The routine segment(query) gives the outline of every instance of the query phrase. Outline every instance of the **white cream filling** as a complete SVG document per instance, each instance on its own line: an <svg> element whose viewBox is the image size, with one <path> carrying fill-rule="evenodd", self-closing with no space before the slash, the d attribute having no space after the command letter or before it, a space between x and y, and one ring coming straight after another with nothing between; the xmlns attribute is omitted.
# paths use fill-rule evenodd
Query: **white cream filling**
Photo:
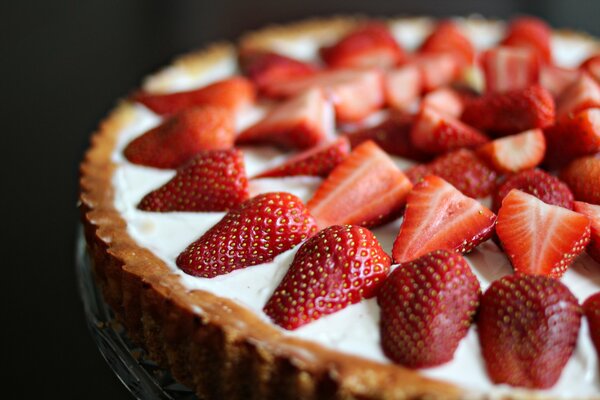
<svg viewBox="0 0 600 400"><path fill-rule="evenodd" d="M175 266L175 259L182 250L220 220L225 213L150 213L137 210L136 205L146 193L162 185L174 176L174 171L166 171L132 165L123 158L122 149L132 139L158 123L161 119L142 106L136 106L134 119L121 131L112 159L117 165L113 180L115 191L114 205L127 223L128 234L141 246L146 247L180 275L182 283L190 290L201 289L236 301L255 312L268 322L262 308L288 268L297 249L290 250L276 257L273 262L244 269L212 279L196 278L183 273ZM477 338L476 327L472 327L468 335L460 344L452 361L439 367L422 370L425 375L455 383L476 393L484 393L493 398L500 398L506 394L532 393L564 398L600 398L600 383L598 359L589 335L587 324L583 321L576 350L564 370L559 381L552 389L543 391L528 391L491 383L486 373ZM285 334L317 342L329 348L385 363L391 362L383 355L379 341L379 310L375 300L369 299L293 331L284 331ZM484 291L492 281L512 272L508 258L489 240L473 251L467 258ZM581 301L600 289L600 266L586 255L582 255L561 279ZM147 82L157 82L173 91L200 86L234 73L231 62L224 62L208 73L197 77L186 76L186 70L170 67ZM322 180L312 177L291 177L282 179L260 179L251 181L250 188L252 194L274 191L288 191L307 201ZM264 147L260 148L244 148L247 173L251 176L280 163L287 155L275 149ZM398 23L392 29L397 38L408 48L416 48L431 28L424 20L422 22ZM575 65L589 53L589 46L556 39L552 46L561 65ZM478 48L489 46L501 37L501 25L495 24L488 29L482 24L468 25L464 29L475 41ZM287 54L307 60L317 54L318 42L304 39L285 47ZM398 220L373 230L384 248L389 254L402 221ZM237 126L240 130L264 115L265 107L260 106L244 112L239 116ZM411 161L395 158L399 166L404 169L411 165Z"/></svg>

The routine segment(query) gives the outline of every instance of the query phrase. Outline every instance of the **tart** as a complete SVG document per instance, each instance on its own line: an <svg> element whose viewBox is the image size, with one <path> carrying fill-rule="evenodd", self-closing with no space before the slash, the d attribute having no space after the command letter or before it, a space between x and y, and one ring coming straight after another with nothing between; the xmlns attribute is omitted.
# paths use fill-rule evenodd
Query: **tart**
<svg viewBox="0 0 600 400"><path fill-rule="evenodd" d="M427 18L403 18L377 22L359 18L332 18L271 27L244 36L237 45L219 44L177 59L172 65L147 78L141 89L122 101L101 124L81 166L81 212L87 244L104 297L133 340L147 349L149 356L203 398L362 398L600 398L597 333L590 330L580 304L600 288L598 252L598 173L600 90L595 75L600 44L593 38L571 32L550 30L540 21L525 18L509 24L472 18L438 22ZM516 380L499 367L521 342L505 350L506 341L486 340L516 332L494 330L500 293L516 285L528 289L515 296L536 304L522 311L544 316L551 296L570 306L556 312L554 320L563 328L559 336L535 332L529 319L524 330L558 352L554 363L517 363L518 376L553 368L554 376ZM432 325L416 333L400 318L410 307L400 301L405 280L445 281L447 268L455 265L460 285L451 273L440 289L463 316L433 334ZM326 281L335 283L324 294L335 299L318 310L314 301L289 296L298 286L317 296ZM423 322L448 315L444 303L432 308L417 295L418 310L427 309ZM345 263L355 265L361 279L335 275ZM400 338L422 333L420 344ZM594 302L589 301L584 314L594 316ZM253 240L270 246L252 251ZM273 207L280 207L275 223L271 219ZM447 291L457 285L469 292ZM202 190L188 189L192 181Z"/></svg>

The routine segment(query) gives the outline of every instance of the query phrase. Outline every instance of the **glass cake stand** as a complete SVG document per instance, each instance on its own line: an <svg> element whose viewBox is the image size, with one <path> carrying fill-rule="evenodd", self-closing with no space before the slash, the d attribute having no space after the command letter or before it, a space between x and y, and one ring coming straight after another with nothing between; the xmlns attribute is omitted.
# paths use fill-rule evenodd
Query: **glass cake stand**
<svg viewBox="0 0 600 400"><path fill-rule="evenodd" d="M169 372L159 367L155 363L148 359L145 351L131 342L127 336L124 329L115 319L110 309L103 299L101 292L95 283L90 259L86 249L86 244L83 235L83 229L79 225L77 234L76 249L76 271L79 293L82 300L87 324L92 336L105 360L120 380L135 398L147 400L192 400L197 398L189 388L180 384L173 379Z"/></svg>

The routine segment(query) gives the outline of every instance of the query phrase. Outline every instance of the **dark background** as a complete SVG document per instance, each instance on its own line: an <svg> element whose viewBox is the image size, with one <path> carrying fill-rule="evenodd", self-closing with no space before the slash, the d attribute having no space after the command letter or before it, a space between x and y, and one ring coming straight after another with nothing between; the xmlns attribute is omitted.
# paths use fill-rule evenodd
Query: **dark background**
<svg viewBox="0 0 600 400"><path fill-rule="evenodd" d="M568 26L600 36L600 2L592 0L550 1L505 1L347 0L343 1L305 0L290 2L284 0L256 1L214 0L209 1L105 0L78 1L3 1L0 6L1 140L3 221L8 220L8 227L3 227L2 270L2 331L9 334L3 342L3 363L11 369L5 385L9 392L6 398L29 398L44 397L100 399L125 399L130 397L102 359L87 330L76 288L73 257L75 232L78 216L76 207L78 167L91 133L119 98L138 85L142 77L168 62L176 55L219 39L234 39L245 31L257 28L269 22L283 22L304 17L345 13L366 13L377 16L430 14L437 16L479 14L489 17L507 18L517 13L540 15L556 27Z"/></svg>

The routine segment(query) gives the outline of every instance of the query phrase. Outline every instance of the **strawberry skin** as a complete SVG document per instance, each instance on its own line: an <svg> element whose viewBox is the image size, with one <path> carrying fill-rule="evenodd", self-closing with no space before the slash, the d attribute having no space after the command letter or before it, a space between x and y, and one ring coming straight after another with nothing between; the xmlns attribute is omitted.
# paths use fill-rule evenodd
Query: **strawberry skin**
<svg viewBox="0 0 600 400"><path fill-rule="evenodd" d="M386 356L395 362L410 368L423 368L436 366L451 360L459 343L466 335L478 307L480 294L480 285L464 258L460 255L443 250L435 250L413 261L402 263L391 273L381 286L376 296L381 310L380 326L382 347Z"/></svg>
<svg viewBox="0 0 600 400"><path fill-rule="evenodd" d="M333 225L351 224L371 227L388 221L399 213L404 205L405 199L412 186L409 180L397 167L387 154L383 151L372 141L366 141L354 149L350 155L340 164L335 168L317 190L307 206L321 228Z"/></svg>
<svg viewBox="0 0 600 400"><path fill-rule="evenodd" d="M600 204L600 178L600 155L579 158L571 162L561 173L561 177L570 188L573 193L576 200L582 201L593 204Z"/></svg>
<svg viewBox="0 0 600 400"><path fill-rule="evenodd" d="M164 94L154 94L141 91L133 94L131 99L141 103L156 113L162 115L173 114L191 107L210 105L224 107L229 109L234 112L254 102L255 96L255 90L254 86L248 79L241 77L234 77L219 81L200 88L186 91Z"/></svg>
<svg viewBox="0 0 600 400"><path fill-rule="evenodd" d="M489 377L494 383L538 389L550 388L556 383L564 367L574 351L580 326L582 312L577 300L567 287L557 280L544 276L534 276L518 274L506 276L492 283L482 297L477 322L478 333L483 357Z"/></svg>
<svg viewBox="0 0 600 400"><path fill-rule="evenodd" d="M438 111L434 108L425 106L421 109L414 122L410 135L413 145L424 152L432 154L437 154L444 153L461 148L472 148L477 147L489 141L487 137L475 129L448 115Z"/></svg>
<svg viewBox="0 0 600 400"><path fill-rule="evenodd" d="M461 117L464 122L478 129L504 135L517 133L536 128L543 129L553 124L555 117L555 106L551 94L541 86L534 85L523 89L514 90L502 93L490 93L468 102Z"/></svg>
<svg viewBox="0 0 600 400"><path fill-rule="evenodd" d="M139 204L138 208L145 211L165 212L170 211L225 211L237 207L248 198L248 185L242 152L237 149L202 151L186 164L178 169L175 177L164 185L146 195Z"/></svg>
<svg viewBox="0 0 600 400"><path fill-rule="evenodd" d="M398 68L386 71L384 78L384 91L387 104L392 108L398 110L404 110L410 107L418 99L422 89L420 68L413 64L406 64Z"/></svg>
<svg viewBox="0 0 600 400"><path fill-rule="evenodd" d="M235 138L232 115L230 111L221 107L206 106L185 110L168 118L158 126L149 130L129 143L124 150L124 155L131 163L165 169L176 168L188 161L199 151L206 150L226 149L232 147Z"/></svg>
<svg viewBox="0 0 600 400"><path fill-rule="evenodd" d="M527 48L501 46L487 50L481 54L481 64L485 78L485 88L486 92L503 92L522 89L539 82L539 62L537 58L536 53Z"/></svg>
<svg viewBox="0 0 600 400"><path fill-rule="evenodd" d="M551 63L552 59L551 46L551 29L543 20L533 17L521 17L511 21L506 36L502 42L503 45L510 46L527 48L535 52L540 62L547 63Z"/></svg>
<svg viewBox="0 0 600 400"><path fill-rule="evenodd" d="M379 243L372 233L365 228L349 225L341 226L337 225L326 228L305 242L297 252L288 271L264 307L264 312L278 325L287 330L292 330L324 316L338 311L365 298L373 297L389 271L391 262L390 258L382 249Z"/></svg>
<svg viewBox="0 0 600 400"><path fill-rule="evenodd" d="M428 53L433 52L444 52L451 53L459 59L462 66L466 66L473 63L475 56L475 50L469 39L463 34L457 24L449 20L446 20L439 23L434 30L426 39L420 49L420 52Z"/></svg>
<svg viewBox="0 0 600 400"><path fill-rule="evenodd" d="M588 298L583 304L583 310L585 314L589 327L590 334L595 347L599 357L600 357L600 292L597 292Z"/></svg>
<svg viewBox="0 0 600 400"><path fill-rule="evenodd" d="M460 253L467 253L482 242L491 237L496 219L495 214L475 200L464 195L449 183L431 174L415 185L412 191L408 194L404 219L394 243L392 255L395 262L400 263L410 261L436 249L443 249Z"/></svg>
<svg viewBox="0 0 600 400"><path fill-rule="evenodd" d="M345 159L350 152L350 143L346 137L342 137L331 143L326 143L293 156L284 163L272 169L263 172L256 176L256 178L293 176L304 175L325 177L340 163Z"/></svg>
<svg viewBox="0 0 600 400"><path fill-rule="evenodd" d="M600 53L592 56L587 59L580 65L580 69L588 73L591 77L595 79L598 84L600 84Z"/></svg>
<svg viewBox="0 0 600 400"><path fill-rule="evenodd" d="M546 151L546 141L543 132L539 129L535 129L498 139L484 145L478 149L477 153L492 165L495 170L501 173L513 173L533 168L537 166L543 159Z"/></svg>
<svg viewBox="0 0 600 400"><path fill-rule="evenodd" d="M594 205L583 202L575 201L573 204L574 211L584 215L590 219L591 223L591 239L586 252L595 260L600 263L600 205Z"/></svg>
<svg viewBox="0 0 600 400"><path fill-rule="evenodd" d="M406 58L403 50L396 41L385 24L377 22L370 22L352 31L332 46L321 48L320 53L322 58L329 67L336 68L368 68L372 67L385 68L391 67L398 64Z"/></svg>
<svg viewBox="0 0 600 400"><path fill-rule="evenodd" d="M492 169L476 155L473 151L466 149L460 149L438 157L429 163L418 165L407 170L406 175L414 185L428 175L436 175L442 178L451 184L467 196L475 198L480 198L485 197L492 193L495 187L495 183L497 176L496 172Z"/></svg>
<svg viewBox="0 0 600 400"><path fill-rule="evenodd" d="M583 72L573 83L566 87L557 100L556 109L556 116L559 121L589 108L600 108L600 84Z"/></svg>
<svg viewBox="0 0 600 400"><path fill-rule="evenodd" d="M538 275L546 275L556 278L560 278L580 253L584 251L590 240L590 221L587 217L562 207L547 204L532 195L513 188L506 196L498 213L496 232L509 259L515 271L519 273Z"/></svg>
<svg viewBox="0 0 600 400"><path fill-rule="evenodd" d="M283 192L261 194L244 202L240 207L230 211L215 225L197 240L189 245L176 259L177 266L188 274L205 278L211 278L254 265L269 262L278 255L292 248L316 233L317 229L314 219L297 196Z"/></svg>

